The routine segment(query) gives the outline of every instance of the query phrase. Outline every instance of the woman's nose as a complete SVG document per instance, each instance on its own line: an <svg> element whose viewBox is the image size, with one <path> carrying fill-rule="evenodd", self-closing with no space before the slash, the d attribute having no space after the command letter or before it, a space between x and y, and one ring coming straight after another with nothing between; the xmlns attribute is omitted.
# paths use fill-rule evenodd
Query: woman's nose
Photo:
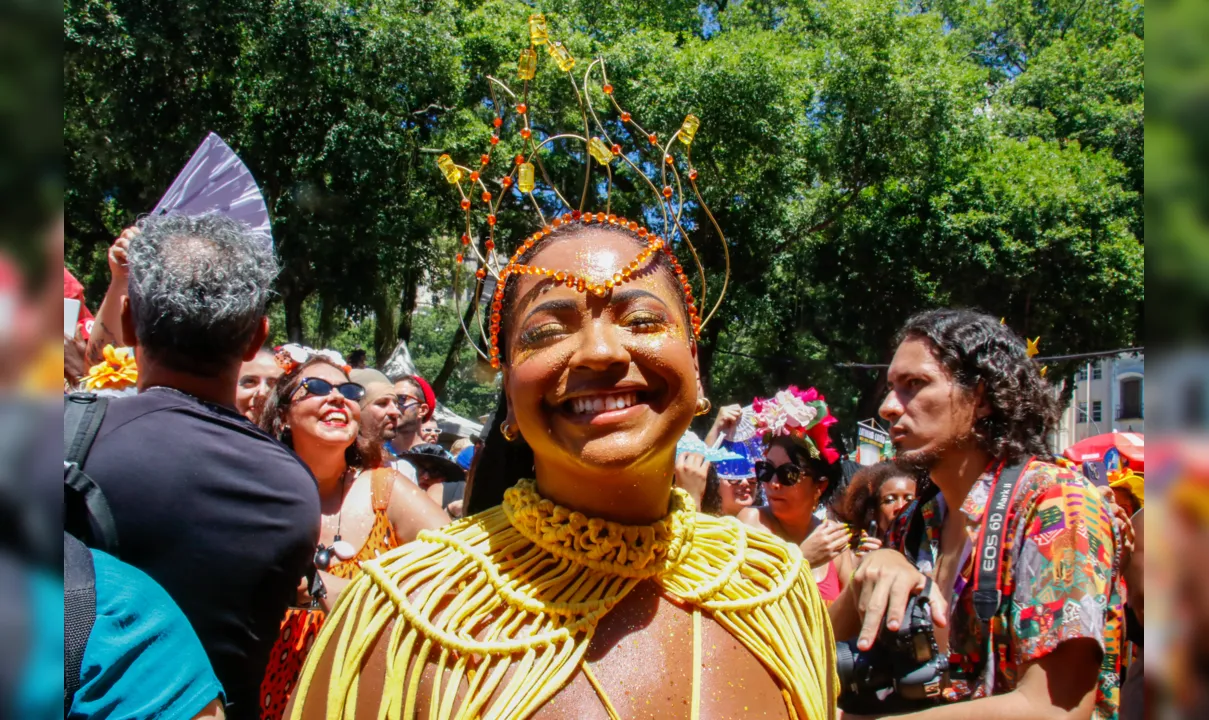
<svg viewBox="0 0 1209 720"><path fill-rule="evenodd" d="M586 367L595 370L605 370L618 364L629 365L631 357L628 351L621 341L617 327L614 323L602 318L598 318L585 324L580 332L581 341L571 360L572 366Z"/></svg>

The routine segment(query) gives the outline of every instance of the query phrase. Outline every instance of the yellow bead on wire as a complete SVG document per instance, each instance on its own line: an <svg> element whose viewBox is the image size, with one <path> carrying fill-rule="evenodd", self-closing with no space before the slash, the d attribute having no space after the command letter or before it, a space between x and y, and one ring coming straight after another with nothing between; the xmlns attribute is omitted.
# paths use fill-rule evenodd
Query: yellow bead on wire
<svg viewBox="0 0 1209 720"><path fill-rule="evenodd" d="M447 181L451 184L456 184L462 179L462 172L454 162L449 154L441 154L437 160L437 165L444 175Z"/></svg>
<svg viewBox="0 0 1209 720"><path fill-rule="evenodd" d="M531 14L528 20L530 39L533 46L547 44L548 40L548 32L546 20L543 14Z"/></svg>
<svg viewBox="0 0 1209 720"><path fill-rule="evenodd" d="M535 186L534 166L532 163L524 162L518 166L517 183L518 189L523 193L528 193L532 192Z"/></svg>
<svg viewBox="0 0 1209 720"><path fill-rule="evenodd" d="M571 70L575 64L575 59L561 42L555 41L547 44L548 52L562 71L566 72Z"/></svg>
<svg viewBox="0 0 1209 720"><path fill-rule="evenodd" d="M678 133L679 140L686 146L691 145L700 124L699 118L692 114L687 114Z"/></svg>
<svg viewBox="0 0 1209 720"><path fill-rule="evenodd" d="M525 48L520 51L518 62L518 77L522 80L531 80L535 77L537 56L535 51L531 48Z"/></svg>
<svg viewBox="0 0 1209 720"><path fill-rule="evenodd" d="M603 165L607 165L611 163L614 157L612 152L609 147L600 138L591 137L588 144L588 149L593 158Z"/></svg>

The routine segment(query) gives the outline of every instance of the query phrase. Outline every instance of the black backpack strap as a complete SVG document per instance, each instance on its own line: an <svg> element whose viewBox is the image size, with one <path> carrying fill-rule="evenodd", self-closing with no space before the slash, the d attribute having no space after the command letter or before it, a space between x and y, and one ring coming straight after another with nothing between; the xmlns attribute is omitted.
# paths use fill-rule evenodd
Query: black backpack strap
<svg viewBox="0 0 1209 720"><path fill-rule="evenodd" d="M86 393L75 393L64 397L64 456L65 460L64 493L65 506L64 529L94 547L116 556L118 552L118 536L115 518L101 489L81 468L99 432L109 400Z"/></svg>
<svg viewBox="0 0 1209 720"><path fill-rule="evenodd" d="M99 431L104 418L109 400L90 393L72 393L64 397L64 458L66 463L80 465L84 462Z"/></svg>
<svg viewBox="0 0 1209 720"><path fill-rule="evenodd" d="M68 717L72 701L81 684L81 670L83 657L96 617L96 584L95 569L90 550L75 538L64 532L64 718Z"/></svg>

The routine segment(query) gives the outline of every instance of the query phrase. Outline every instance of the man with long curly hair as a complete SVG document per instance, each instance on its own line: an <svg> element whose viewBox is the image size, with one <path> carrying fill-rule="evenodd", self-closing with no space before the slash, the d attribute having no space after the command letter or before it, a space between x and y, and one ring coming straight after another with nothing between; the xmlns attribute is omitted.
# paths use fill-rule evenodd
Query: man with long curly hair
<svg viewBox="0 0 1209 720"><path fill-rule="evenodd" d="M949 672L932 707L910 717L931 718L1117 717L1123 618L1122 596L1111 513L1098 491L1076 471L1057 464L1047 445L1058 415L1056 397L1027 353L1025 343L997 319L968 310L938 310L915 315L904 326L888 375L889 392L879 412L889 423L899 466L931 476L917 500L899 515L883 548L867 555L854 573L853 581L830 609L837 637L858 636L858 649L867 651L883 626L894 632L901 625L908 596L928 590L939 650L950 658ZM979 569L984 571L984 587L977 589ZM985 585L992 576L998 587Z"/></svg>

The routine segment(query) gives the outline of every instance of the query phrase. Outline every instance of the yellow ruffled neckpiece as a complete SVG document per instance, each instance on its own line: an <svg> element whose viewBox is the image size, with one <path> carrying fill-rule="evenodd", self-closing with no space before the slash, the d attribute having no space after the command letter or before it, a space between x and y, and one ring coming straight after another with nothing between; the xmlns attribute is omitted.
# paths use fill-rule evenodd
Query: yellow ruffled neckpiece
<svg viewBox="0 0 1209 720"><path fill-rule="evenodd" d="M692 608L694 633L692 718L699 716L701 654L701 612L707 612L765 665L782 690L789 716L801 720L833 717L838 692L832 631L822 600L798 549L765 532L750 530L736 520L696 514L690 496L676 488L669 516L650 526L627 526L582 515L540 497L533 481L523 481L507 491L502 505L435 531L422 531L417 540L362 565L363 575L345 590L304 666L291 718L300 720L307 691L315 681L328 683L326 718L354 718L358 680L366 657L391 620L385 683L378 718L415 718L422 673L428 663L438 670L429 690L430 718L526 719L550 699L581 669L612 717L619 717L583 659L599 621L642 581L649 579ZM330 678L315 678L317 664L331 642L336 643ZM500 687L508 668L515 670L505 687Z"/></svg>

